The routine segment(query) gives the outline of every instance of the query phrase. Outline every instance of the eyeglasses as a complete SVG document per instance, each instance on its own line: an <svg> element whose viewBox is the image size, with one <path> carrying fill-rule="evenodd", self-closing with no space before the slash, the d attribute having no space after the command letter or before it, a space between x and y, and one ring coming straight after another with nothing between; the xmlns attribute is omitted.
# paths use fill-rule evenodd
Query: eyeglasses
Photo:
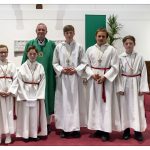
<svg viewBox="0 0 150 150"><path fill-rule="evenodd" d="M4 51L0 51L0 54L4 54L3 53L7 54L9 52Z"/></svg>

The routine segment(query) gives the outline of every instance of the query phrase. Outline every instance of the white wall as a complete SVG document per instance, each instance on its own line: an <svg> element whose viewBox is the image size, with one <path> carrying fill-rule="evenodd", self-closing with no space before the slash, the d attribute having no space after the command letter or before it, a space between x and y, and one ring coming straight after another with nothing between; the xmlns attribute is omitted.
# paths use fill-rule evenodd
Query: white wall
<svg viewBox="0 0 150 150"><path fill-rule="evenodd" d="M19 67L21 60L21 56L14 57L14 40L28 40L36 37L35 30L37 24L41 22L45 23L48 27L48 31L47 38L54 40L64 39L62 31L63 26L67 24L73 24L76 30L76 34L75 39L79 42L84 46L85 44L85 14L91 14L106 15L108 18L110 14L114 14L118 16L118 22L123 25L120 36L123 37L128 34L132 35L136 37L136 50L144 56L145 60L150 60L149 46L150 24L150 5L47 5L43 5L43 10L36 10L34 4L28 5L13 5L7 4L9 5L0 5L0 43L8 45L10 51L9 55L9 59L13 60ZM122 42L118 41L115 45L119 52L123 51Z"/></svg>

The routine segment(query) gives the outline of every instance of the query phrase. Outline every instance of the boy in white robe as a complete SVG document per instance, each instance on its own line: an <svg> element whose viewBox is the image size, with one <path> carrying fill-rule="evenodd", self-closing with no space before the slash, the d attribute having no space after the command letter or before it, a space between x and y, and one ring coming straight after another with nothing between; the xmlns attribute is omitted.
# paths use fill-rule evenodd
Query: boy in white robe
<svg viewBox="0 0 150 150"><path fill-rule="evenodd" d="M1 134L5 134L6 135L5 144L11 143L11 134L13 134L15 133L14 118L14 104L15 106L14 100L12 96L8 90L16 76L16 68L15 64L7 60L8 53L8 49L6 45L0 45L0 144L1 142Z"/></svg>
<svg viewBox="0 0 150 150"><path fill-rule="evenodd" d="M139 141L143 141L143 137L141 132L145 131L146 127L147 127L145 115L144 102L144 93L150 92L149 91L149 90L147 78L147 71L145 63L143 57L139 55L136 51L134 51L135 42L135 38L134 37L129 35L123 38L123 44L125 48L125 52L120 55L120 71L119 75L121 83L120 89L118 91L120 95L119 97L120 101L121 121L122 130L124 130L123 139L127 140L131 137L130 132L130 128L134 129L134 138Z"/></svg>
<svg viewBox="0 0 150 150"><path fill-rule="evenodd" d="M57 129L61 129L62 131L60 135L61 138L67 138L71 136L72 137L76 138L80 137L80 125L79 104L79 91L78 86L79 78L81 75L86 65L84 55L84 51L81 45L73 40L73 38L75 34L74 27L71 25L66 25L63 29L64 34L65 38L65 41L57 45L54 51L53 60L53 66L56 73L57 74L56 79L57 83L56 83L55 104L54 110L55 114L55 124Z"/></svg>
<svg viewBox="0 0 150 150"><path fill-rule="evenodd" d="M14 82L10 90L12 94L16 95L17 99L18 110L17 113L16 137L22 137L26 143L27 142L31 140L36 141L40 140L38 136L46 136L47 134L47 124L45 108L45 104L44 100L45 96L45 73L42 64L38 63L36 60L38 53L38 52L35 47L36 46L30 46L27 51L28 60L24 63L23 63L19 69L18 73L17 78Z"/></svg>
<svg viewBox="0 0 150 150"><path fill-rule="evenodd" d="M96 32L96 44L92 46L87 49L86 54L88 61L88 65L86 68L86 72L88 76L89 99L88 123L87 128L93 130L97 130L92 136L100 138L104 141L108 141L110 138L109 132L110 134L113 130L120 131L120 124L119 105L116 97L116 93L114 89L115 85L114 81L119 71L119 58L115 49L115 48L107 43L108 33L106 29L98 29Z"/></svg>

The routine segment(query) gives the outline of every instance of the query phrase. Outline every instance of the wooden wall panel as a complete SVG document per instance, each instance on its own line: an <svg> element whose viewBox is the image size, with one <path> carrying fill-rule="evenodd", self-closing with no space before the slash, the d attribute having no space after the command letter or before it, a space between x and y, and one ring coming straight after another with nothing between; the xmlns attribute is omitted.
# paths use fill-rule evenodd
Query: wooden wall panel
<svg viewBox="0 0 150 150"><path fill-rule="evenodd" d="M148 79L148 83L150 88L150 61L145 61L147 69Z"/></svg>

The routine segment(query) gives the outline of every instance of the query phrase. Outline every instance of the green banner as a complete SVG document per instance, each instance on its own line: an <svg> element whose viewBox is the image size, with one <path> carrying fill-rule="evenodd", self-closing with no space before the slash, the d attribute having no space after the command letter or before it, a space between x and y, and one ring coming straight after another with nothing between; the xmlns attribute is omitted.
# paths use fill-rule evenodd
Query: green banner
<svg viewBox="0 0 150 150"><path fill-rule="evenodd" d="M95 44L96 42L95 37L95 33L98 28L106 28L106 15L85 15L85 47L86 49L91 46Z"/></svg>

